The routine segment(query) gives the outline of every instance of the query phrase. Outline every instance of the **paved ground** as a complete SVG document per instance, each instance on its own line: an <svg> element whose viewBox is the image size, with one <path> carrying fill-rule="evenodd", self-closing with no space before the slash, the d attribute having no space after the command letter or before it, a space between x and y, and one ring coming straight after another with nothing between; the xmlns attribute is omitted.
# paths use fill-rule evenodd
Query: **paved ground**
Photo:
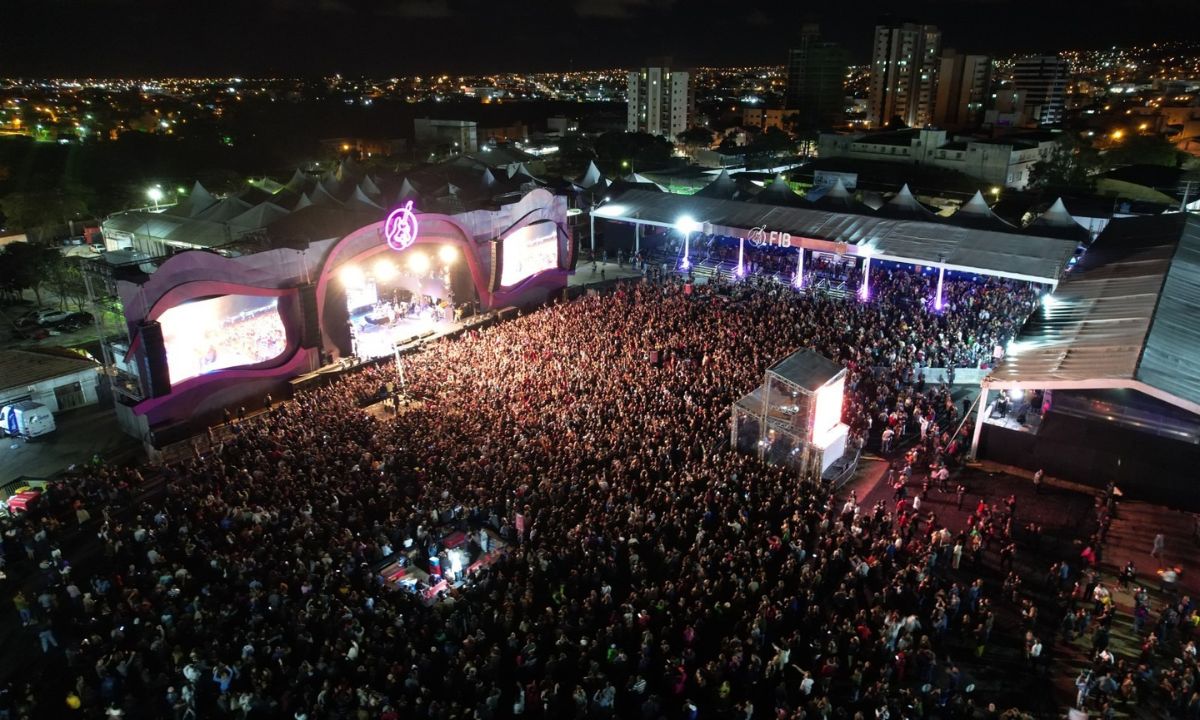
<svg viewBox="0 0 1200 720"><path fill-rule="evenodd" d="M50 435L30 441L6 437L0 439L0 485L22 476L50 477L72 465L88 462L96 453L110 459L127 452L133 453L140 451L139 443L124 433L118 425L111 402L105 399L98 404L56 414L57 430Z"/></svg>
<svg viewBox="0 0 1200 720"><path fill-rule="evenodd" d="M628 263L620 265L614 262L596 262L596 270L593 272L591 263L586 263L581 259L575 271L568 279L568 287L583 286L602 282L608 280L638 277L642 276L641 272L635 269Z"/></svg>

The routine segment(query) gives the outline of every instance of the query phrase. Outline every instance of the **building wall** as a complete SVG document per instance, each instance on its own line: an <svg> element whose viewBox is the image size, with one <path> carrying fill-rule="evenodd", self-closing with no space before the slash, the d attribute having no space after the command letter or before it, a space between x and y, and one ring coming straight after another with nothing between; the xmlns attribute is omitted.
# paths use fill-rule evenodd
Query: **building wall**
<svg viewBox="0 0 1200 720"><path fill-rule="evenodd" d="M74 373L44 380L29 386L16 387L0 390L0 406L26 399L43 404L56 414L62 410L59 405L56 389L79 383L82 400L76 407L95 405L98 401L98 392L99 372L97 368L89 368Z"/></svg>
<svg viewBox="0 0 1200 720"><path fill-rule="evenodd" d="M941 40L941 33L935 26L906 23L899 26L880 25L876 27L872 56L870 87L869 116L872 126L881 127L897 116L910 127L921 127L931 123Z"/></svg>
<svg viewBox="0 0 1200 720"><path fill-rule="evenodd" d="M1069 67L1067 61L1056 56L1038 56L1020 59L1016 62L1013 71L1013 82L1015 90L1023 96L1024 109L1029 113L1029 118L1040 126L1056 126L1062 124Z"/></svg>
<svg viewBox="0 0 1200 720"><path fill-rule="evenodd" d="M846 135L823 133L819 140L819 157L845 157L855 159L901 163L937 167L956 171L990 184L1023 190L1028 184L1030 171L1033 165L1048 153L1053 143L1044 141L1034 148L1019 148L1009 144L971 141L948 143L945 130L926 129L915 134L909 146L874 142L871 135Z"/></svg>
<svg viewBox="0 0 1200 720"><path fill-rule="evenodd" d="M949 49L941 58L937 81L937 90L932 122L939 127L952 130L977 127L982 123L985 99L988 95L991 82L991 57L984 55L964 55Z"/></svg>
<svg viewBox="0 0 1200 720"><path fill-rule="evenodd" d="M673 138L691 125L694 112L694 92L690 82L690 72L678 70L672 70L667 66L651 66L627 74L627 131L632 132L641 132Z"/></svg>
<svg viewBox="0 0 1200 720"><path fill-rule="evenodd" d="M414 144L419 145L447 145L456 146L462 152L474 152L478 150L477 138L478 134L477 125L474 121L456 120L444 120L424 118L415 118L414 123Z"/></svg>
<svg viewBox="0 0 1200 720"><path fill-rule="evenodd" d="M821 41L818 26L804 25L799 45L789 51L788 58L785 106L796 115L799 128L808 130L838 126L844 121L845 89L845 79L848 57L844 49L834 43Z"/></svg>

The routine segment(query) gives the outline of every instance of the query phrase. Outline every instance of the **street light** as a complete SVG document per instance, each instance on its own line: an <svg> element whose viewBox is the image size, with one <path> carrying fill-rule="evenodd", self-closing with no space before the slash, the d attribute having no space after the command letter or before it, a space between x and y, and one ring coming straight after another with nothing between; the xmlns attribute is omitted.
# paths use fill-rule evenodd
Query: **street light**
<svg viewBox="0 0 1200 720"><path fill-rule="evenodd" d="M148 189L147 194L148 198L154 203L154 211L159 211L159 203L163 198L163 192L159 186L155 186Z"/></svg>
<svg viewBox="0 0 1200 720"><path fill-rule="evenodd" d="M685 242L683 259L681 265L684 270L688 270L691 265L689 256L690 254L690 234L700 229L701 225L695 219L688 215L683 215L676 220L674 227L684 235Z"/></svg>

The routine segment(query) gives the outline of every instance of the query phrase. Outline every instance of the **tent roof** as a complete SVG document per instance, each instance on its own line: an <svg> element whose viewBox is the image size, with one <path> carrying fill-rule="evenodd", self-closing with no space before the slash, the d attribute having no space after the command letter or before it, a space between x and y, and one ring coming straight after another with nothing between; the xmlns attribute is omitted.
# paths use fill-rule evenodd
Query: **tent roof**
<svg viewBox="0 0 1200 720"><path fill-rule="evenodd" d="M195 219L208 222L223 223L243 213L253 207L250 203L235 197L228 197L218 202L198 215L194 215Z"/></svg>
<svg viewBox="0 0 1200 720"><path fill-rule="evenodd" d="M378 186L369 175L365 175L359 184L359 189L367 195L373 197L379 197L382 193Z"/></svg>
<svg viewBox="0 0 1200 720"><path fill-rule="evenodd" d="M940 220L939 216L917 200L907 184L904 184L892 199L887 202L883 207L879 208L878 212L881 216L899 219L907 219L931 222L936 222Z"/></svg>
<svg viewBox="0 0 1200 720"><path fill-rule="evenodd" d="M1200 303L1200 219L1177 215L1116 219L1109 224L1072 275L1058 287L1051 299L1030 318L1011 351L984 383L994 387L1065 388L1133 388L1194 412L1200 412L1200 367L1193 361L1200 348L1200 316L1193 311Z"/></svg>
<svg viewBox="0 0 1200 720"><path fill-rule="evenodd" d="M722 169L715 179L707 185L696 192L695 195L701 197L710 198L731 199L737 194L738 190L737 184L732 179L727 170Z"/></svg>
<svg viewBox="0 0 1200 720"><path fill-rule="evenodd" d="M1045 211L1031 223L1027 226L1026 230L1035 232L1038 234L1085 242L1091 239L1090 233L1076 221L1067 209L1061 196Z"/></svg>
<svg viewBox="0 0 1200 720"><path fill-rule="evenodd" d="M1021 234L970 230L945 224L898 220L833 211L783 207L728 200L631 190L597 211L599 217L672 228L679 217L688 215L705 225L705 232L737 236L759 227L790 233L794 243L804 239L870 247L872 254L883 259L923 264L945 263L948 269L1046 283L1056 283L1076 250L1073 242Z"/></svg>
<svg viewBox="0 0 1200 720"><path fill-rule="evenodd" d="M1017 230L1014 226L1008 223L992 212L981 192L977 190L974 196L956 212L950 217L950 221L954 224L975 229L1004 232Z"/></svg>
<svg viewBox="0 0 1200 720"><path fill-rule="evenodd" d="M804 199L789 186L781 173L775 175L774 179L754 198L759 203L792 207L804 207L808 206Z"/></svg>
<svg viewBox="0 0 1200 720"><path fill-rule="evenodd" d="M588 189L600 182L603 181L603 176L594 161L590 161L582 176L575 183L583 188Z"/></svg>
<svg viewBox="0 0 1200 720"><path fill-rule="evenodd" d="M254 229L265 228L276 220L289 214L288 210L270 202L264 202L230 219L227 224L240 229Z"/></svg>

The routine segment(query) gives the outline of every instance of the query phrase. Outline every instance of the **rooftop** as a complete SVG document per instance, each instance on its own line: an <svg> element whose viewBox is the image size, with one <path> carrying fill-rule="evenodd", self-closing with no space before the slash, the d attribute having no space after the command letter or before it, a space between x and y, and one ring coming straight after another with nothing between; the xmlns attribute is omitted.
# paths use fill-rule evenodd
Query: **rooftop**
<svg viewBox="0 0 1200 720"><path fill-rule="evenodd" d="M99 365L91 360L68 353L55 353L21 350L0 350L0 385L6 388L12 388L25 386L90 369L98 369Z"/></svg>

